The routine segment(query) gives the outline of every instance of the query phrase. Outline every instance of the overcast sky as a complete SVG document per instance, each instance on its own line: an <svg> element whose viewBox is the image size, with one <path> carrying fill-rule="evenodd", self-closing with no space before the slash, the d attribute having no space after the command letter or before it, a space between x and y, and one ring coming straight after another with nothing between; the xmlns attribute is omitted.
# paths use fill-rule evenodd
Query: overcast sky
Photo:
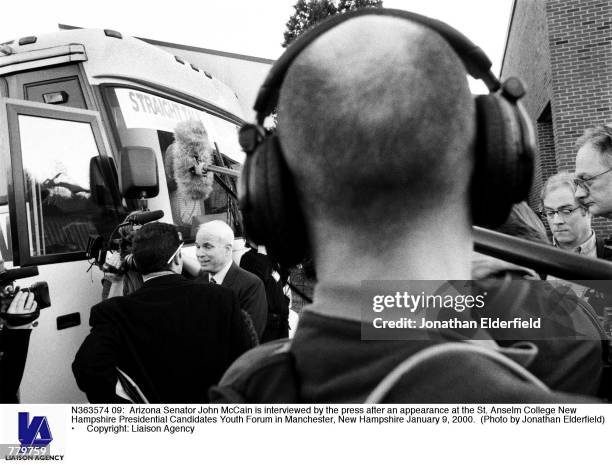
<svg viewBox="0 0 612 465"><path fill-rule="evenodd" d="M2 2L0 14L0 42L29 35L57 30L58 23L84 27L116 29L125 34L249 55L275 59L282 53L283 30L297 0L168 0L164 1L104 0L100 1L76 0L7 0ZM384 0L384 7L410 10L445 21L462 32L484 49L494 63L493 71L498 74L505 41L512 0Z"/></svg>

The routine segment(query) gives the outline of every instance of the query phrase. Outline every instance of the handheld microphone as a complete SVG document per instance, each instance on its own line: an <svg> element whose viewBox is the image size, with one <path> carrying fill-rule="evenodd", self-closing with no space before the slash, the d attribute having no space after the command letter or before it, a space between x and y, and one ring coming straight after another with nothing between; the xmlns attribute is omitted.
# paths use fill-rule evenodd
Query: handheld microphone
<svg viewBox="0 0 612 465"><path fill-rule="evenodd" d="M38 267L36 266L26 266L28 267L16 268L10 269L0 273L0 284L9 283L20 279L25 278L36 276L39 274Z"/></svg>

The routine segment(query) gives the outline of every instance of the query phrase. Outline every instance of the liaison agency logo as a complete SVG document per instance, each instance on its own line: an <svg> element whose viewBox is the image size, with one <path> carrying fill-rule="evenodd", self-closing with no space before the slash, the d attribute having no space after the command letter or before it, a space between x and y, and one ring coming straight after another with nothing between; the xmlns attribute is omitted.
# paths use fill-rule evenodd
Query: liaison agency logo
<svg viewBox="0 0 612 465"><path fill-rule="evenodd" d="M18 425L19 439L21 446L25 447L42 446L48 446L53 439L51 433L48 421L46 416L34 416L29 423L29 412L18 412Z"/></svg>
<svg viewBox="0 0 612 465"><path fill-rule="evenodd" d="M3 437L0 446L0 461L4 460L18 462L26 461L31 462L46 461L64 461L64 455L51 452L51 444L54 440L52 432L53 422L49 420L49 415L41 415L36 412L23 411L23 405L13 418L13 425L7 425L8 415L4 420L4 425L10 428L5 428L11 437L7 438ZM15 439L19 441L16 443Z"/></svg>

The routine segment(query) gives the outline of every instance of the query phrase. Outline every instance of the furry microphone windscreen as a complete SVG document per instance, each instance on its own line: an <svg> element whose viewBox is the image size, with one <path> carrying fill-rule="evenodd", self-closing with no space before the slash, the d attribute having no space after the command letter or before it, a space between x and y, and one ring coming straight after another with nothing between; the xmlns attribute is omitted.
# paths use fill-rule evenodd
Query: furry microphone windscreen
<svg viewBox="0 0 612 465"><path fill-rule="evenodd" d="M165 162L166 174L170 190L174 187L182 197L190 198L194 200L204 200L211 194L213 181L213 173L206 170L207 166L212 164L212 158L213 148L203 123L196 119L180 122L175 129L175 140L167 149Z"/></svg>

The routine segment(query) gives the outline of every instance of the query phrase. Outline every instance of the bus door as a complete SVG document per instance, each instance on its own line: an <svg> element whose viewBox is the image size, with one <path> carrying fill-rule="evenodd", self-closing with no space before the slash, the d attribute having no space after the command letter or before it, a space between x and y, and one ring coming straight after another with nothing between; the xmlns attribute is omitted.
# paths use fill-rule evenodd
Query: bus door
<svg viewBox="0 0 612 465"><path fill-rule="evenodd" d="M89 308L101 300L101 272L94 266L89 271L85 253L89 235L108 237L115 225L126 213L117 194L112 174L112 161L98 112L65 106L57 106L0 97L0 158L4 172L0 179L0 249L9 266L38 265L40 275L17 283L22 286L41 280L48 281L51 300L51 308L42 310L38 326L33 330L21 394L22 403L70 403L86 400L75 384L71 369L75 353L89 331Z"/></svg>

